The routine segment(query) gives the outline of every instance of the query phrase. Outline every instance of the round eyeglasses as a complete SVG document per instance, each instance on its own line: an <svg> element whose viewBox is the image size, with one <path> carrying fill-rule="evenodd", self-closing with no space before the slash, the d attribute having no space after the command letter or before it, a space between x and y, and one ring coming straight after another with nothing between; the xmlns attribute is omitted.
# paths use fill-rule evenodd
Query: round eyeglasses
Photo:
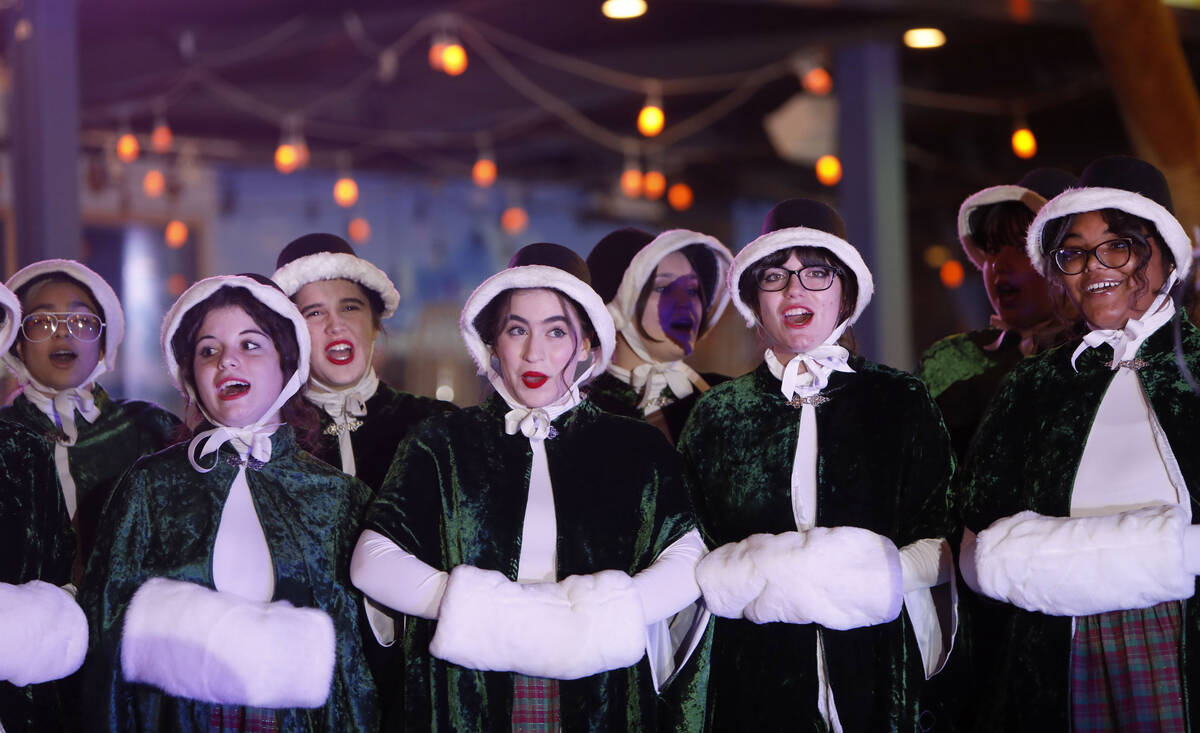
<svg viewBox="0 0 1200 733"><path fill-rule="evenodd" d="M1065 275L1074 275L1082 273L1086 268L1089 257L1094 256L1102 266L1112 269L1119 268L1127 264L1132 256L1133 246L1133 239L1126 237L1106 241L1090 249L1067 247L1055 249L1052 253L1056 267Z"/></svg>
<svg viewBox="0 0 1200 733"><path fill-rule="evenodd" d="M823 291L830 288L835 278L841 274L837 268L825 265L812 265L795 270L779 267L769 267L762 270L756 275L756 284L760 290L769 292L785 290L789 285L791 277L795 275L798 281L804 289L811 291Z"/></svg>
<svg viewBox="0 0 1200 733"><path fill-rule="evenodd" d="M48 340L57 332L60 323L65 325L69 334L80 341L93 342L99 338L105 324L97 315L86 312L35 312L22 319L21 329L24 336L28 341L37 342Z"/></svg>

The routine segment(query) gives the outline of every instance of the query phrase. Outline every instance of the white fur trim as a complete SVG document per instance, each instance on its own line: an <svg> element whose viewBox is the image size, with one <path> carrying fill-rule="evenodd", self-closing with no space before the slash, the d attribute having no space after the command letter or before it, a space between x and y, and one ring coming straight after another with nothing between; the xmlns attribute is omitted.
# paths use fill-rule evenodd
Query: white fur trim
<svg viewBox="0 0 1200 733"><path fill-rule="evenodd" d="M0 326L0 354L7 353L15 340L20 327L20 322L22 318L20 303L13 292L3 285L0 285L0 307L4 312L4 318Z"/></svg>
<svg viewBox="0 0 1200 733"><path fill-rule="evenodd" d="M726 277L733 260L733 254L717 239L709 235L683 229L663 231L636 254L625 271L616 294L608 306L618 330L624 330L636 316L636 304L642 289L663 258L672 253L694 244L704 245L715 256L717 266L715 288L708 307L708 329L712 328L719 320L729 302L729 289Z"/></svg>
<svg viewBox="0 0 1200 733"><path fill-rule="evenodd" d="M124 337L125 329L124 313L120 301L112 287L97 273L76 260L50 259L33 263L18 271L7 281L6 286L15 293L24 284L43 274L61 272L85 284L91 291L104 315L104 352L100 362L83 384L90 383L102 374L114 370L118 351ZM0 356L0 360L25 381L28 373L21 361L6 349Z"/></svg>
<svg viewBox="0 0 1200 733"><path fill-rule="evenodd" d="M271 277L289 297L294 296L304 285L321 280L344 279L353 281L371 290L380 296L384 307L382 318L387 318L393 315L398 307L400 296L393 283L381 269L365 259L354 255L338 252L319 252L290 261L276 270Z"/></svg>
<svg viewBox="0 0 1200 733"><path fill-rule="evenodd" d="M519 584L494 571L461 565L452 570L440 610L435 636L430 645L430 653L453 664L484 671L506 671L558 679L575 679L636 664L645 653L645 627L641 603L630 576L614 569L588 575L571 576L558 583Z"/></svg>
<svg viewBox="0 0 1200 733"><path fill-rule="evenodd" d="M1185 279L1192 265L1192 252L1191 241L1179 221L1164 207L1151 199L1136 193L1121 189L1102 187L1070 188L1050 200L1038 213L1028 231L1026 246L1027 252L1036 269L1045 276L1050 276L1049 263L1042 251L1042 234L1049 221L1069 215L1111 208L1117 209L1153 222L1162 236L1175 261L1179 279Z"/></svg>
<svg viewBox="0 0 1200 733"><path fill-rule="evenodd" d="M292 322L299 347L298 369L291 381L284 387L284 391L294 387L288 397L295 393L308 380L311 341L307 325L303 317L288 296L274 288L243 275L209 277L196 283L186 290L172 306L164 318L161 335L161 343L168 374L173 383L189 400L196 402L197 398L190 386L182 383L178 364L171 346L171 340L187 312L223 287L244 287L260 302Z"/></svg>
<svg viewBox="0 0 1200 733"><path fill-rule="evenodd" d="M336 643L333 622L324 611L314 608L298 608L285 601L270 603L255 602L191 583L154 577L140 587L127 607L121 647L121 665L126 680L154 685L171 695L214 703L272 708L319 707L327 701L332 683Z"/></svg>
<svg viewBox="0 0 1200 733"><path fill-rule="evenodd" d="M902 607L902 579L899 553L892 540L865 529L854 527L816 527L806 531L777 534L755 534L742 541L717 548L699 563L696 574L707 606L716 615L731 618L745 618L756 623L783 622L800 624L816 623L827 628L843 630L889 622L898 616Z"/></svg>
<svg viewBox="0 0 1200 733"><path fill-rule="evenodd" d="M738 288L738 282L742 274L759 260L777 251L797 247L817 247L829 250L850 268L857 280L858 294L856 305L846 324L853 325L869 303L873 294L873 278L870 271L858 250L845 240L824 231L805 227L793 227L781 229L764 234L746 245L735 257L728 276L728 290L735 306L745 319L748 327L754 327L758 322L751 304L742 301Z"/></svg>
<svg viewBox="0 0 1200 733"><path fill-rule="evenodd" d="M970 228L970 215L978 208L993 204L1015 201L1023 203L1035 216L1046 203L1046 199L1035 191L1016 185L1001 185L983 189L966 198L960 207L958 215L958 234L960 242L969 261L981 270L985 254L975 243L973 233Z"/></svg>
<svg viewBox="0 0 1200 733"><path fill-rule="evenodd" d="M487 305L502 292L509 289L536 288L551 288L560 291L581 306L591 321L600 342L600 359L591 367L590 374L597 375L604 372L611 360L615 345L615 328L612 317L599 296L590 286L562 269L543 265L526 265L506 269L488 278L469 296L464 306L460 321L460 330L467 348L477 365L479 374L491 377L498 376L491 366L491 351L475 328L474 320Z"/></svg>
<svg viewBox="0 0 1200 733"><path fill-rule="evenodd" d="M63 678L75 672L82 664L88 645L88 629L86 617L72 595L63 589L38 579L21 585L0 583L0 680L7 681L19 687Z"/></svg>
<svg viewBox="0 0 1200 733"><path fill-rule="evenodd" d="M1186 571L1183 555L1183 528L1188 525L1184 510L1177 506L1157 506L1105 516L1069 518L1043 516L1029 510L997 521L978 535L974 553L975 580L981 594L1033 611L1062 616L1078 616L1126 609L1145 608L1164 601L1189 598L1194 594L1195 577Z"/></svg>

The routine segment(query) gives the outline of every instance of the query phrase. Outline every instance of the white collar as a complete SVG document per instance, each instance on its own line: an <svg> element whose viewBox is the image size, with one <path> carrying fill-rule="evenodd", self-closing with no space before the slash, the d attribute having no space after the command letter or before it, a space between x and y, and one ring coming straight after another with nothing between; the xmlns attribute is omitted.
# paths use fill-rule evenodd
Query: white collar
<svg viewBox="0 0 1200 733"><path fill-rule="evenodd" d="M1072 354L1071 365L1077 371L1076 361L1083 352L1090 348L1097 348L1104 344L1109 344L1113 350L1113 357L1110 363L1111 369L1115 370L1121 367L1135 367L1133 358L1146 338L1157 330L1174 316L1176 309L1170 299L1170 290L1177 280L1176 272L1172 271L1155 299L1139 319L1129 319L1123 328L1117 329L1094 329L1084 336L1082 341Z"/></svg>

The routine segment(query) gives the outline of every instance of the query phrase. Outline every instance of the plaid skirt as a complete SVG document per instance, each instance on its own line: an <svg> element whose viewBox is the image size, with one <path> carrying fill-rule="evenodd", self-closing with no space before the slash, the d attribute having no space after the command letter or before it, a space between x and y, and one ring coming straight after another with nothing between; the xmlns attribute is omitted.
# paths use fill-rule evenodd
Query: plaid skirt
<svg viewBox="0 0 1200 733"><path fill-rule="evenodd" d="M513 674L512 730L527 733L557 731L561 731L561 718L559 700L559 685L557 680Z"/></svg>
<svg viewBox="0 0 1200 733"><path fill-rule="evenodd" d="M1159 731L1169 733L1186 731L1181 665L1181 643L1182 611L1180 601L1170 601L1147 608L1076 617L1071 660L1071 712L1074 731Z"/></svg>
<svg viewBox="0 0 1200 733"><path fill-rule="evenodd" d="M210 712L209 729L210 733L278 733L279 729L274 710L261 708L250 708L228 705L213 705Z"/></svg>

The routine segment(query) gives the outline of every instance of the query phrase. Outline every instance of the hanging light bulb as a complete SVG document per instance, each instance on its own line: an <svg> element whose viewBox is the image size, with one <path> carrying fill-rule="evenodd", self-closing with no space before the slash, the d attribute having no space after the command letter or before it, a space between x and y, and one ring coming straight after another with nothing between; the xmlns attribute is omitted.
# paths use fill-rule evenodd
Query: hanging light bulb
<svg viewBox="0 0 1200 733"><path fill-rule="evenodd" d="M459 76L465 72L469 63L468 57L464 47L456 39L444 47L441 56L442 69L448 76Z"/></svg>
<svg viewBox="0 0 1200 733"><path fill-rule="evenodd" d="M307 166L309 162L309 149L300 130L300 122L296 119L290 118L284 121L280 142L275 151L274 162L276 169L285 175Z"/></svg>
<svg viewBox="0 0 1200 733"><path fill-rule="evenodd" d="M448 37L443 33L437 33L432 36L428 57L429 66L436 71L443 71L444 68L443 57L445 50L450 43Z"/></svg>
<svg viewBox="0 0 1200 733"><path fill-rule="evenodd" d="M666 190L666 179L664 174L661 170L655 169L650 169L644 175L642 181L643 195L649 200L657 200L662 197Z"/></svg>
<svg viewBox="0 0 1200 733"><path fill-rule="evenodd" d="M601 10L604 16L613 19L629 19L639 17L645 13L647 9L646 0L605 0L601 6Z"/></svg>
<svg viewBox="0 0 1200 733"><path fill-rule="evenodd" d="M151 168L145 175L142 182L143 190L146 196L150 198L157 198L162 195L166 187L166 183L164 174L156 168Z"/></svg>
<svg viewBox="0 0 1200 733"><path fill-rule="evenodd" d="M117 141L116 147L118 158L124 163L128 164L134 162L140 156L140 145L136 136L129 132L122 133Z"/></svg>
<svg viewBox="0 0 1200 733"><path fill-rule="evenodd" d="M500 221L502 229L509 235L515 235L525 230L528 225L528 214L520 205L514 205L505 209L502 214Z"/></svg>
<svg viewBox="0 0 1200 733"><path fill-rule="evenodd" d="M642 194L643 188L643 175L636 163L631 166L627 166L623 171L620 178L620 187L623 194L630 198L637 198Z"/></svg>
<svg viewBox="0 0 1200 733"><path fill-rule="evenodd" d="M1031 159L1037 152L1037 141L1032 131L1024 123L1018 123L1011 137L1011 146L1014 154L1021 159Z"/></svg>
<svg viewBox="0 0 1200 733"><path fill-rule="evenodd" d="M472 170L472 178L476 186L483 188L487 188L494 184L497 176L497 166L492 158L481 155L474 164Z"/></svg>
<svg viewBox="0 0 1200 733"><path fill-rule="evenodd" d="M917 49L929 49L941 47L946 43L946 38L944 32L937 28L926 27L922 28L914 28L906 30L903 35L903 43L910 48Z"/></svg>
<svg viewBox="0 0 1200 733"><path fill-rule="evenodd" d="M963 265L957 260L951 259L943 263L939 270L939 276L944 286L949 289L956 289L962 285L965 276Z"/></svg>
<svg viewBox="0 0 1200 733"><path fill-rule="evenodd" d="M684 183L680 182L672 185L667 192L667 197L669 205L674 209L678 211L683 211L688 209L694 204L694 195L691 187Z"/></svg>
<svg viewBox="0 0 1200 733"><path fill-rule="evenodd" d="M637 126L640 133L647 137L653 137L662 132L665 121L662 105L661 94L656 90L652 90L648 95L645 103L638 115Z"/></svg>
<svg viewBox="0 0 1200 733"><path fill-rule="evenodd" d="M164 116L160 114L156 117L150 140L151 148L155 153L164 154L170 152L173 142L173 133Z"/></svg>
<svg viewBox="0 0 1200 733"><path fill-rule="evenodd" d="M348 174L339 178L335 183L333 190L333 198L338 205L344 208L349 208L355 205L359 196L359 190L355 179Z"/></svg>
<svg viewBox="0 0 1200 733"><path fill-rule="evenodd" d="M168 246L173 249L179 249L186 243L189 233L187 225L181 220L176 219L170 221L165 228L165 239Z"/></svg>
<svg viewBox="0 0 1200 733"><path fill-rule="evenodd" d="M347 231L350 240L356 244L364 244L369 240L371 232L369 222L364 217L356 217L351 219L348 224Z"/></svg>
<svg viewBox="0 0 1200 733"><path fill-rule="evenodd" d="M838 184L842 178L842 167L839 159L833 155L823 155L816 161L815 168L816 175L820 183L826 186L834 186Z"/></svg>
<svg viewBox="0 0 1200 733"><path fill-rule="evenodd" d="M819 96L823 96L827 95L832 91L833 85L833 81L829 72L824 68L820 66L816 66L804 73L802 80L802 84L805 90L812 94Z"/></svg>

